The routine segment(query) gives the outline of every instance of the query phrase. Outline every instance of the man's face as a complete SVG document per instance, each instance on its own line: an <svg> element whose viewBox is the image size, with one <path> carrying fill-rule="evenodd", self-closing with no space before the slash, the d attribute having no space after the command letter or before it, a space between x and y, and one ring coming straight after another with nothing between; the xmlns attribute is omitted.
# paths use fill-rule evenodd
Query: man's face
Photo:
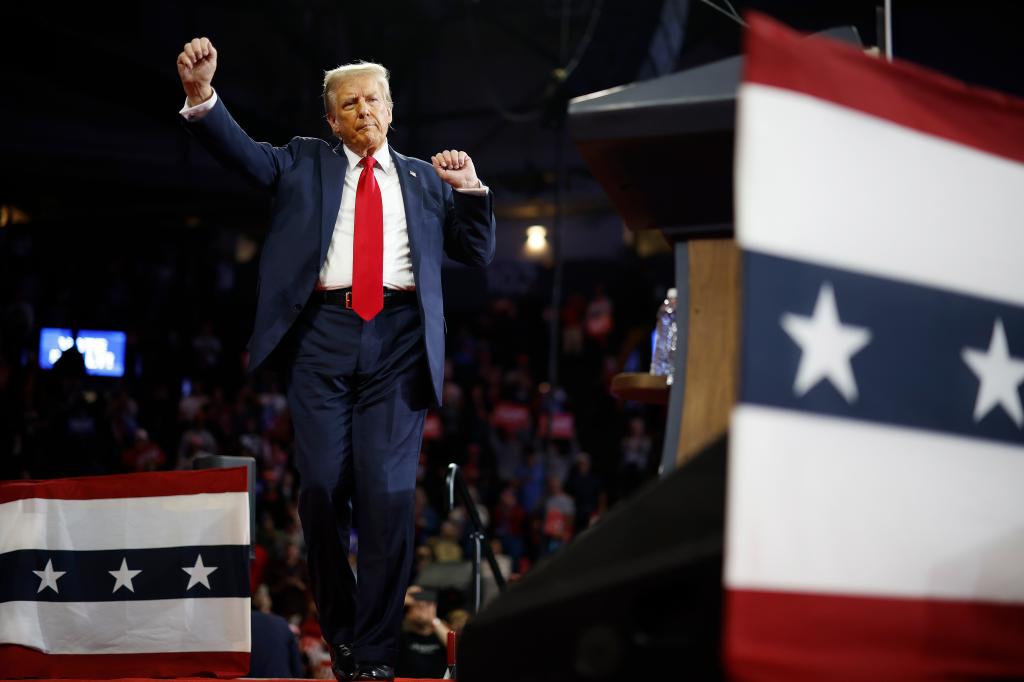
<svg viewBox="0 0 1024 682"><path fill-rule="evenodd" d="M378 77L371 75L358 75L346 79L334 87L333 110L327 117L333 131L354 153L363 157L373 153L385 143L388 129L392 119L392 111L385 98L383 85Z"/></svg>

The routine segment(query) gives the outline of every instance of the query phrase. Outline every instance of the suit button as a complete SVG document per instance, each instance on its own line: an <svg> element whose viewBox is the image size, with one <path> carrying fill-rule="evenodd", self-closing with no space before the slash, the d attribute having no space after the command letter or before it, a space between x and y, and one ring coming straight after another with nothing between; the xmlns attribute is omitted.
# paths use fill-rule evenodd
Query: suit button
<svg viewBox="0 0 1024 682"><path fill-rule="evenodd" d="M293 309L296 311L301 311L303 307L301 303L297 303L293 305Z"/></svg>

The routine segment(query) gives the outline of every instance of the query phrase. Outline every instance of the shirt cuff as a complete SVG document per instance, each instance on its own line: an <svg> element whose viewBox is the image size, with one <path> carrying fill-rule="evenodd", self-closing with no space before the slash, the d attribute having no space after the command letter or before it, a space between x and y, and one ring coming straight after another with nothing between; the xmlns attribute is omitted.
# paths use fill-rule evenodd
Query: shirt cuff
<svg viewBox="0 0 1024 682"><path fill-rule="evenodd" d="M489 188L481 183L480 187L474 188L458 188L454 191L473 196L486 196L489 192Z"/></svg>
<svg viewBox="0 0 1024 682"><path fill-rule="evenodd" d="M187 99L184 106L178 113L188 121L194 121L201 118L216 105L218 98L216 91L214 91L213 95L207 100L195 106L189 106Z"/></svg>

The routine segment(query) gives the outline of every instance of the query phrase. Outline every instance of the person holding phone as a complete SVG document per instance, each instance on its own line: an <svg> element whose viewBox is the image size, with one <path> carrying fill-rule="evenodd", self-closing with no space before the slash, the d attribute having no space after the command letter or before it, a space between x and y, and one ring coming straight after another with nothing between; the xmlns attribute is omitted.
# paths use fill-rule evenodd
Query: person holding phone
<svg viewBox="0 0 1024 682"><path fill-rule="evenodd" d="M426 590L414 585L407 590L405 602L406 606L406 614L403 624L398 661L396 667L396 674L401 677L414 678L439 678L444 674L447 664L447 636L451 627L437 616L437 593L431 590Z"/></svg>

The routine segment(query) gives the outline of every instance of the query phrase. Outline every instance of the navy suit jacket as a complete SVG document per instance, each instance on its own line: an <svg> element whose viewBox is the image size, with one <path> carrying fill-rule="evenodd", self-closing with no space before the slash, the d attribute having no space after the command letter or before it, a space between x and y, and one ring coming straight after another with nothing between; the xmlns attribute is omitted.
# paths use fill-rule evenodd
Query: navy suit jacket
<svg viewBox="0 0 1024 682"><path fill-rule="evenodd" d="M318 281L320 270L325 260L340 207L348 161L343 149L316 138L295 137L283 148L253 141L232 118L220 98L206 115L185 125L218 160L274 194L273 216L260 259L255 326L248 345L250 372L263 363L284 337L305 306ZM491 194L477 196L453 191L449 185L441 181L430 164L390 150L400 182L406 217L413 271L435 401L440 405L443 376L445 323L443 315L441 272L443 254L469 266L484 266L492 260L495 248L495 226Z"/></svg>

